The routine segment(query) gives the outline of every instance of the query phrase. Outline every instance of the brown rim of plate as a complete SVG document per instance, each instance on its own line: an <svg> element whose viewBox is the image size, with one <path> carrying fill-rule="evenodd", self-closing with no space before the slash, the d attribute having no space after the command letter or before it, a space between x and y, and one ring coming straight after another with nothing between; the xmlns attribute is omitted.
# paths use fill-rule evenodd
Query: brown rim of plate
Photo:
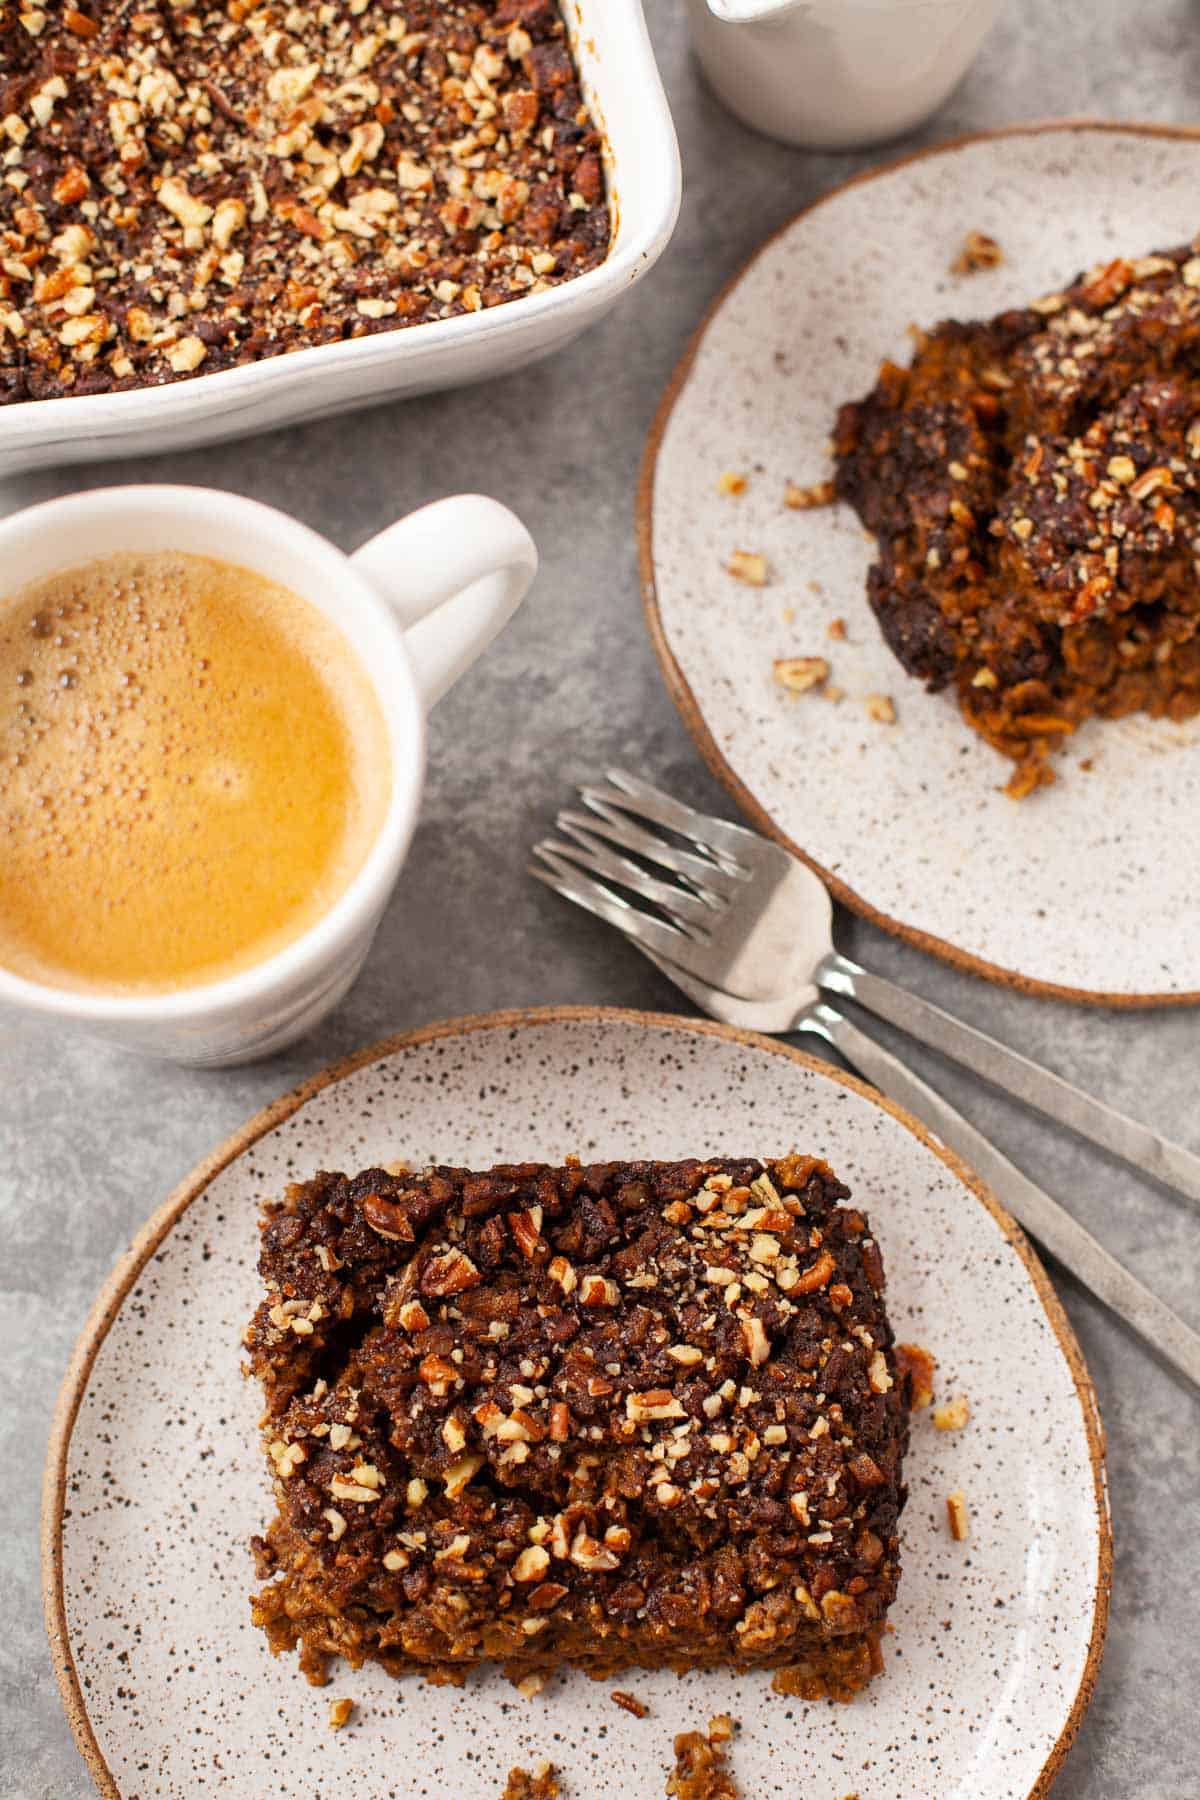
<svg viewBox="0 0 1200 1800"><path fill-rule="evenodd" d="M1113 1546L1107 1494L1105 1436L1094 1386L1077 1339L1057 1295L1023 1231L982 1182L955 1153L938 1143L915 1117L854 1076L786 1044L751 1032L685 1016L599 1006L546 1006L459 1017L390 1037L326 1068L253 1115L182 1182L143 1227L106 1280L75 1347L53 1414L44 1474L40 1533L44 1618L62 1700L76 1743L101 1794L108 1800L124 1800L100 1748L88 1714L71 1647L65 1607L63 1564L63 1520L68 1456L74 1424L99 1351L130 1290L170 1231L216 1176L321 1091L374 1062L439 1039L492 1030L514 1030L569 1021L619 1023L720 1038L787 1059L873 1102L907 1129L952 1172L996 1220L1027 1271L1070 1370L1084 1419L1100 1533L1093 1618L1086 1662L1067 1720L1028 1798L1037 1800L1048 1794L1076 1735L1096 1687L1106 1635L1113 1570Z"/></svg>
<svg viewBox="0 0 1200 1800"><path fill-rule="evenodd" d="M644 611L649 634L669 691L706 764L755 827L810 867L839 902L884 930L958 968L1024 993L1076 1004L1125 1009L1192 1005L1200 1002L1200 992L1134 994L1079 989L1034 978L990 962L928 932L882 912L812 858L779 827L725 758L669 645L658 608L653 559L653 489L661 440L711 323L757 259L804 217L855 187L938 155L998 139L1088 130L1194 142L1200 141L1200 127L1106 120L1080 117L1022 123L954 137L867 169L832 188L776 228L722 285L700 319L662 394L646 440L636 498L636 530Z"/></svg>

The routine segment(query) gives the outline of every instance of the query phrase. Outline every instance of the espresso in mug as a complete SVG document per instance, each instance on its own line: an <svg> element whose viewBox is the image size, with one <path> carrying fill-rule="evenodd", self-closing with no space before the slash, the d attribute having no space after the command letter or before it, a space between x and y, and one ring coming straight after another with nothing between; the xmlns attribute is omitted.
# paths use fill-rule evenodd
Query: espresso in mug
<svg viewBox="0 0 1200 1800"><path fill-rule="evenodd" d="M0 963L19 975L56 986L112 992L170 991L234 975L286 946L326 913L358 872L386 814L391 783L386 723L367 675L340 631L310 603L252 571L205 557L174 553L112 555L60 573L0 602Z"/></svg>

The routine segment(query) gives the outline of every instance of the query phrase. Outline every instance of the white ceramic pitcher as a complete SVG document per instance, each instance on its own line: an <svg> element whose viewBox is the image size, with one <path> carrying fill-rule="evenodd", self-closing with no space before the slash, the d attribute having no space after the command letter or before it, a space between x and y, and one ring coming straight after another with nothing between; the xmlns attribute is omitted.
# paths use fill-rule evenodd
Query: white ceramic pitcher
<svg viewBox="0 0 1200 1800"><path fill-rule="evenodd" d="M708 81L720 99L745 123L777 139L813 148L836 149L862 147L898 136L916 126L941 104L964 74L998 12L1000 0L688 0L693 40Z"/></svg>

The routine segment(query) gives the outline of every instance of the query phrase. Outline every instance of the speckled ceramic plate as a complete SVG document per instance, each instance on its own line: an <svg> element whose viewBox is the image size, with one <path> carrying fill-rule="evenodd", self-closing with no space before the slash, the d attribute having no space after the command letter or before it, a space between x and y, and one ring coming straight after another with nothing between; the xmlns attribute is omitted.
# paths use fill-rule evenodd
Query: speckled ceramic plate
<svg viewBox="0 0 1200 1800"><path fill-rule="evenodd" d="M44 1546L49 1628L67 1711L102 1793L122 1800L344 1796L498 1800L509 1765L554 1759L570 1800L661 1794L673 1735L727 1709L743 1722L732 1761L752 1800L946 1800L1012 1800L1046 1792L1081 1719L1101 1658L1110 1564L1101 1432L1090 1382L1063 1312L1019 1232L977 1183L916 1124L851 1080L776 1043L677 1018L577 1009L458 1021L393 1041L320 1078L256 1117L166 1203L108 1283L65 1384L48 1463ZM564 1676L530 1702L494 1674L455 1692L342 1668L325 1691L308 1688L291 1660L274 1660L248 1618L249 1536L266 1521L270 1496L255 1438L257 1392L239 1376L239 1334L256 1301L257 1204L293 1177L402 1157L487 1165L502 1159L780 1152L795 1145L827 1155L872 1214L889 1266L891 1315L901 1337L926 1343L940 1359L940 1391L968 1395L974 1416L963 1432L937 1433L927 1412L915 1419L904 1530L904 1575L883 1677L851 1707L809 1706L774 1695L767 1677L630 1675L651 1716L640 1722L612 1704L609 1684ZM944 1495L963 1487L974 1521L969 1542L953 1542L944 1523ZM353 1723L335 1734L327 1723L331 1695L358 1702Z"/></svg>
<svg viewBox="0 0 1200 1800"><path fill-rule="evenodd" d="M1200 966L1194 821L1200 802L1200 720L1180 727L1144 718L1084 726L1059 760L1060 782L1018 806L999 791L1012 768L966 726L951 695L928 696L887 651L864 596L872 546L849 507L785 511L784 483L814 484L831 473L828 444L838 404L869 391L882 357L909 360L908 324L987 315L1048 291L1093 262L1185 241L1196 231L1200 135L1151 127L1065 124L1014 130L945 146L848 183L800 215L768 242L728 286L699 329L664 398L647 450L640 501L642 568L650 628L672 692L706 759L757 825L812 862L847 905L950 961L1027 990L1116 1005L1200 1001ZM826 656L844 700L788 696L772 678L774 658ZM948 272L967 230L994 235L1006 255L1000 268L962 277ZM758 590L724 572L735 548L765 554L774 576ZM892 726L868 718L864 696L890 695L899 718ZM740 498L717 497L717 479L726 470L750 477ZM826 636L835 616L847 621L846 642Z"/></svg>

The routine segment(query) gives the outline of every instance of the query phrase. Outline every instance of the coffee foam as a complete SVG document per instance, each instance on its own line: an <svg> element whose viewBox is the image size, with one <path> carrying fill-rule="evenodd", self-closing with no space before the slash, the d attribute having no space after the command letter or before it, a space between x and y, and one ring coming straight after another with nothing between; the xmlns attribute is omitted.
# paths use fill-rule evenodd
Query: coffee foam
<svg viewBox="0 0 1200 1800"><path fill-rule="evenodd" d="M340 632L310 603L252 572L206 558L164 553L109 557L60 574L15 596L0 609L0 964L53 985L114 990L169 990L234 974L290 942L324 913L355 876L383 820L391 781L386 726L366 674Z"/></svg>

